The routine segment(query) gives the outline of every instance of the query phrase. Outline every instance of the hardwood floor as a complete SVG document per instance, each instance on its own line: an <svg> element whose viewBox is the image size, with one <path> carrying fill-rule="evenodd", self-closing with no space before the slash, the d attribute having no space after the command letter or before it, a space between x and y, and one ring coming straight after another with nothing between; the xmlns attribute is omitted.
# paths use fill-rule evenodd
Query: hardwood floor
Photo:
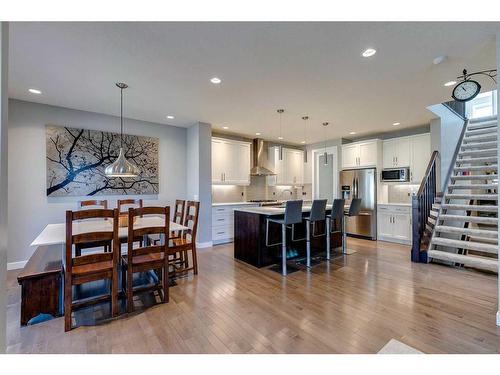
<svg viewBox="0 0 500 375"><path fill-rule="evenodd" d="M17 272L10 271L8 279L8 353L377 353L392 337L425 353L500 353L500 329L494 324L497 305L497 276L433 265L411 263L409 247L395 244L349 239L348 248L356 250L354 254L338 258L330 264L320 264L310 272L302 271L291 274L286 278L266 269L257 269L234 260L232 243L199 251L199 276L179 280L170 290L170 303L153 307L139 314L121 318L98 326L80 327L65 334L63 317L35 325L19 327L20 289L15 279Z"/></svg>

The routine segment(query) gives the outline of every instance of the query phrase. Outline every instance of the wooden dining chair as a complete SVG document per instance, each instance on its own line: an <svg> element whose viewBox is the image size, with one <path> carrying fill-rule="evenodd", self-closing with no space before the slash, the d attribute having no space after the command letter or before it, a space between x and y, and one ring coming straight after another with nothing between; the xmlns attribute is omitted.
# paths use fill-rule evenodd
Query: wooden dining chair
<svg viewBox="0 0 500 375"><path fill-rule="evenodd" d="M182 224L184 219L186 202L185 200L181 200L177 199L175 202L175 209L173 219L172 221L178 224ZM181 231L172 231L170 235L170 239L176 238L180 238L180 237L182 233Z"/></svg>
<svg viewBox="0 0 500 375"><path fill-rule="evenodd" d="M75 256L81 256L81 251L85 249L96 248L103 248L105 253L111 251L111 241L97 241L99 242L81 243L75 246ZM108 200L85 200L78 202L78 210L85 209L93 209L97 208L108 209Z"/></svg>
<svg viewBox="0 0 500 375"><path fill-rule="evenodd" d="M182 274L187 272L193 270L194 274L198 274L196 245L196 241L200 203L196 201L187 201L184 222L184 226L188 228L188 229L183 230L181 237L177 238L171 239L169 249L170 263L176 273ZM193 265L189 266L188 257L189 252L191 252L192 264ZM183 254L179 263L179 252Z"/></svg>
<svg viewBox="0 0 500 375"><path fill-rule="evenodd" d="M118 265L120 254L118 231L118 210L102 209L93 209L80 211L66 211L66 238L64 264L64 300L65 332L72 329L72 312L77 309L85 307L91 304L111 300L111 312L113 317L119 314L118 297ZM99 280L105 280L110 279L111 285L109 294L99 296L91 300L87 299L73 301L73 286ZM73 233L73 226L75 221L81 221L88 219L113 219L112 224L106 221L110 230L81 233ZM111 252L90 254L79 256L73 256L73 247L83 243L92 243L106 241L112 242Z"/></svg>
<svg viewBox="0 0 500 375"><path fill-rule="evenodd" d="M128 247L128 251L127 255L122 256L122 288L126 290L127 302L127 311L132 312L134 308L133 301L133 295L144 291L157 290L162 290L163 294L162 302L169 302L168 250L168 240L163 241L159 244L152 244L148 241L145 245L134 248L134 243L133 238L151 235L159 235L166 239L170 231L170 208L168 207L159 207L129 208ZM158 276L158 282L147 285L133 288L133 274L139 272L145 272L147 271L156 271ZM164 217L164 225L148 227L134 228L134 217L143 217L143 215L160 215Z"/></svg>
<svg viewBox="0 0 500 375"><path fill-rule="evenodd" d="M131 199L118 199L117 202L117 207L121 215L129 213L127 212L128 208L124 210L124 206L135 206L132 208L142 208L143 206L143 200L141 199L135 199L129 198ZM143 239L142 237L138 237L133 240L140 243L139 244L141 247L143 243ZM121 243L127 243L127 238L121 238Z"/></svg>

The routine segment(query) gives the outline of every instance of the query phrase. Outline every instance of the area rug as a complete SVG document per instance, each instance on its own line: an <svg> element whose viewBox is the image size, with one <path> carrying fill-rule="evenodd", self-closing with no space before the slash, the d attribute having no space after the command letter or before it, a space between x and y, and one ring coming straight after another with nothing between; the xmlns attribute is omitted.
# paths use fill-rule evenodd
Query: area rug
<svg viewBox="0 0 500 375"><path fill-rule="evenodd" d="M378 354L424 354L424 353L395 339L391 339L383 348L379 350Z"/></svg>

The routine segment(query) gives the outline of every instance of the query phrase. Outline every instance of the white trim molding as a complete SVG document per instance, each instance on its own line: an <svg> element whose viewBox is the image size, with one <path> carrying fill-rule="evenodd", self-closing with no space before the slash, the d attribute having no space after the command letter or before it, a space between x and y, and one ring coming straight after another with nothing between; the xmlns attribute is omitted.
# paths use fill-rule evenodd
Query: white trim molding
<svg viewBox="0 0 500 375"><path fill-rule="evenodd" d="M211 247L213 246L213 242L211 241L206 241L208 242L204 242L198 243L197 241L196 246L198 248L206 248Z"/></svg>
<svg viewBox="0 0 500 375"><path fill-rule="evenodd" d="M26 265L27 261L26 259L26 261L12 262L7 263L7 269L8 271L12 270L21 269Z"/></svg>
<svg viewBox="0 0 500 375"><path fill-rule="evenodd" d="M500 326L500 311L497 311L496 318L496 325L499 326Z"/></svg>

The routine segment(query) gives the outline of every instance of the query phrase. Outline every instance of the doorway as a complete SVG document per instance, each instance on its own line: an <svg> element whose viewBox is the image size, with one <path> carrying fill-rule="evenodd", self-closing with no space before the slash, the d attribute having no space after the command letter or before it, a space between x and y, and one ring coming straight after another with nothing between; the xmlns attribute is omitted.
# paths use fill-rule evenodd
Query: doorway
<svg viewBox="0 0 500 375"><path fill-rule="evenodd" d="M313 161L312 166L312 185L313 199L327 199L328 204L332 203L334 198L338 198L339 191L338 186L338 175L339 171L338 166L338 151L337 146L333 146L329 147L312 150Z"/></svg>

